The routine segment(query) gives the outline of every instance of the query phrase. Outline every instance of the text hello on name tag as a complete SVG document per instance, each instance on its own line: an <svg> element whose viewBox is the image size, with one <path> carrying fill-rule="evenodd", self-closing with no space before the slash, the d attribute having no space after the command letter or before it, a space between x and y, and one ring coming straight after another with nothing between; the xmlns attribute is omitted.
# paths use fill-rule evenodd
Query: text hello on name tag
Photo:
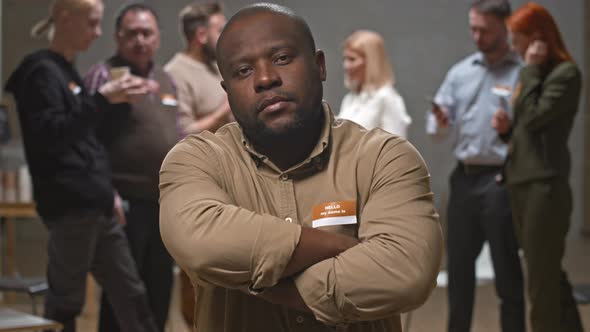
<svg viewBox="0 0 590 332"><path fill-rule="evenodd" d="M357 224L356 209L356 201L352 200L348 201L340 201L328 202L317 205L312 208L312 227L314 228L330 226L354 224Z"/></svg>

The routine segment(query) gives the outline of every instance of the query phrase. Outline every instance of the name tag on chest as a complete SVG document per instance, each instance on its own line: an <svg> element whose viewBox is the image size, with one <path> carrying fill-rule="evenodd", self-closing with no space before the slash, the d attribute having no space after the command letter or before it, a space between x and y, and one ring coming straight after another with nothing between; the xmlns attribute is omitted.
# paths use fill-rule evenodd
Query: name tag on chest
<svg viewBox="0 0 590 332"><path fill-rule="evenodd" d="M338 201L322 203L313 207L312 212L312 227L315 228L329 226L355 224L357 223L356 210L356 201L353 200L349 201Z"/></svg>

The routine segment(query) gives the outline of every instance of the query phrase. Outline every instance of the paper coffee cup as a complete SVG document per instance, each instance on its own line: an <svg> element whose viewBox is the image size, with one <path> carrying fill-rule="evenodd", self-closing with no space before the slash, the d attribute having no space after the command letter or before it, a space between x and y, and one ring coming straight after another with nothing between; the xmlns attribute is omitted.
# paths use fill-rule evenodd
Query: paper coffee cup
<svg viewBox="0 0 590 332"><path fill-rule="evenodd" d="M110 74L111 80L116 80L130 73L130 68L126 66L121 66L123 67L114 67L110 69Z"/></svg>

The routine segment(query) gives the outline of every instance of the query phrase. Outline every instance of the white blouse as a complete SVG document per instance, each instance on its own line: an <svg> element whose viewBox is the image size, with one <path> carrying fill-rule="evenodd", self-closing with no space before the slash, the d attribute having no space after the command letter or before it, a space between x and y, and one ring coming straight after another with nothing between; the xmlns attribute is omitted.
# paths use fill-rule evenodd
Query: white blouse
<svg viewBox="0 0 590 332"><path fill-rule="evenodd" d="M407 137L407 130L411 122L411 117L407 114L404 101L393 86L386 85L374 91L357 93L349 92L343 99L338 117L353 121L370 130L377 127L396 135L403 137Z"/></svg>

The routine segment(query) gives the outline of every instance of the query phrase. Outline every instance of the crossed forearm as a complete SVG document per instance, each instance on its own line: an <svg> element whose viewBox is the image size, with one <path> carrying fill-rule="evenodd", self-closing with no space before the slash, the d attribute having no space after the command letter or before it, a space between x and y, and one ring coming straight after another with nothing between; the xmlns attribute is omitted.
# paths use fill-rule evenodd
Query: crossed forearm
<svg viewBox="0 0 590 332"><path fill-rule="evenodd" d="M284 271L281 277L287 277L303 270L310 266L326 259L334 257L359 243L357 239L347 236L307 227L302 227L299 242L293 253L293 254Z"/></svg>
<svg viewBox="0 0 590 332"><path fill-rule="evenodd" d="M284 305L292 309L302 311L310 311L301 297L290 276L299 272L323 260L334 257L359 243L358 239L343 235L306 227L302 227L299 241L295 250L282 275L283 279L276 285L266 290L259 297L268 301L274 304Z"/></svg>

